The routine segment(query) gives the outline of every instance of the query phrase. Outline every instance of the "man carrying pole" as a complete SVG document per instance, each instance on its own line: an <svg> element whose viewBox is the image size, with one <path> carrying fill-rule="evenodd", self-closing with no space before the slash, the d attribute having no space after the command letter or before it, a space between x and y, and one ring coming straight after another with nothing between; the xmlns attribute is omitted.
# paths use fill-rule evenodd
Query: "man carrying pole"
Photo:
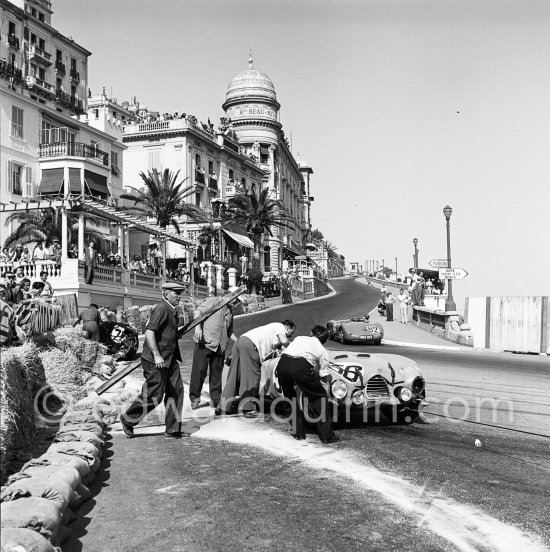
<svg viewBox="0 0 550 552"><path fill-rule="evenodd" d="M140 394L121 417L122 428L128 438L134 437L134 427L152 410L158 406L163 398L165 406L165 438L175 438L190 437L181 431L182 414L184 395L184 388L178 362L182 360L178 343L178 321L175 307L178 303L180 294L185 290L184 285L170 281L162 286L163 299L156 305L151 314L145 333L145 341L141 358L145 381Z"/></svg>

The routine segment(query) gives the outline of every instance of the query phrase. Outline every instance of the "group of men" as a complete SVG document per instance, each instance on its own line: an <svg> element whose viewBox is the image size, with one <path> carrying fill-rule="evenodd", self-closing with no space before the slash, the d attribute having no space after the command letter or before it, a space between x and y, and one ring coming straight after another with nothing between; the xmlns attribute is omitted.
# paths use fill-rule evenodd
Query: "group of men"
<svg viewBox="0 0 550 552"><path fill-rule="evenodd" d="M22 267L18 267L14 272L8 271L0 281L0 286L3 291L3 297L4 301L11 305L17 305L26 300L37 298L45 298L52 297L54 293L52 285L48 281L48 271L40 271L40 278L32 283L30 278L25 277Z"/></svg>
<svg viewBox="0 0 550 552"><path fill-rule="evenodd" d="M281 355L278 366L278 376L291 416L292 437L300 440L305 438L303 403L297 400L296 387L300 389L309 412L315 416L320 439L324 443L334 443L340 439L333 431L328 405L328 396L321 379L326 377L329 360L328 353L323 345L329 337L325 326L314 326L310 336L300 336L290 341L297 327L292 321L273 322L250 330L237 338L233 329L233 310L239 299L228 300L227 294L235 293L239 288L230 288L224 297L208 297L195 310L193 318L197 319L208 313L212 313L195 327L193 358L189 394L192 409L213 405L216 415L239 413L248 418L258 417L260 384L262 363L274 355ZM127 437L134 438L134 428L146 415L163 401L165 406L165 438L189 437L182 429L182 416L184 389L178 362L181 358L178 342L180 335L176 307L185 286L171 281L162 287L163 299L153 310L147 325L141 361L145 378L141 393L121 416L122 428ZM210 403L201 403L201 393L207 374L209 378ZM226 383L222 390L222 376L225 364L229 365ZM233 345L230 357L228 352L231 341Z"/></svg>

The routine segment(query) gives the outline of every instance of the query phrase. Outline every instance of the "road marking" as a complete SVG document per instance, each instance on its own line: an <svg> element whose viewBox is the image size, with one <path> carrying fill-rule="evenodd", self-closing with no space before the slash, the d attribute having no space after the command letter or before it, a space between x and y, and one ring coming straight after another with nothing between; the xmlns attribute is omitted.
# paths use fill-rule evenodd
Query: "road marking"
<svg viewBox="0 0 550 552"><path fill-rule="evenodd" d="M441 489L434 492L394 476L383 473L374 468L355 460L346 452L333 447L325 447L306 441L298 442L277 430L254 426L257 421L235 418L223 418L204 426L192 437L220 440L261 448L275 455L298 459L309 468L317 470L329 470L381 495L381 497L407 513L416 517L419 526L423 526L447 540L461 550L471 552L478 550L489 552L515 552L519 550L529 550L533 552L542 552L548 550L534 538L516 527L508 525L488 515L473 506L462 504L443 495Z"/></svg>

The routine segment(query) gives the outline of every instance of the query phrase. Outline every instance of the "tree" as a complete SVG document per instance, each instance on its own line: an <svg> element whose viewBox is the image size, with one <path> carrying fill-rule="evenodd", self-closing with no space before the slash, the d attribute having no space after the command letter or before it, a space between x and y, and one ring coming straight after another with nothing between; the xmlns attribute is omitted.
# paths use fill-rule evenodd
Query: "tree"
<svg viewBox="0 0 550 552"><path fill-rule="evenodd" d="M228 203L227 214L233 217L234 220L244 226L248 232L252 233L254 237L254 247L256 255L254 260L254 264L257 268L259 264L260 248L262 239L262 235L266 232L273 237L272 227L293 229L295 227L294 222L281 201L269 197L270 192L268 188L264 188L259 191L254 190L251 194L239 194L230 199Z"/></svg>
<svg viewBox="0 0 550 552"><path fill-rule="evenodd" d="M140 191L132 187L135 193L123 194L120 197L134 202L134 206L124 209L155 219L157 224L165 230L171 224L177 233L181 233L178 218L185 215L195 222L208 222L208 216L203 210L196 206L185 202L186 198L196 191L193 185L184 187L183 184L187 178L177 184L179 172L174 173L167 168L161 173L155 168L146 173L140 171L139 175L145 185L145 192Z"/></svg>
<svg viewBox="0 0 550 552"><path fill-rule="evenodd" d="M210 224L202 226L200 229L198 239L200 245L204 247L206 260L211 260L211 247L212 243L215 243L217 247L219 240L219 229L210 223Z"/></svg>
<svg viewBox="0 0 550 552"><path fill-rule="evenodd" d="M327 253L328 258L332 260L333 259L338 258L337 249L337 247L330 242L325 240L324 244L324 248Z"/></svg>
<svg viewBox="0 0 550 552"><path fill-rule="evenodd" d="M9 247L17 243L26 244L36 242L50 242L55 238L62 240L62 219L61 212L52 207L33 211L16 212L8 216L5 224L16 223L17 227L8 237L5 241L4 246ZM97 228L97 218L86 216L84 232L87 239L93 239L98 245L100 250L105 249L105 236ZM78 213L68 210L67 217L68 243L76 243L76 237L78 233Z"/></svg>
<svg viewBox="0 0 550 552"><path fill-rule="evenodd" d="M316 228L317 229L312 230L311 235L311 239L318 242L324 239L324 235L323 234L320 230Z"/></svg>

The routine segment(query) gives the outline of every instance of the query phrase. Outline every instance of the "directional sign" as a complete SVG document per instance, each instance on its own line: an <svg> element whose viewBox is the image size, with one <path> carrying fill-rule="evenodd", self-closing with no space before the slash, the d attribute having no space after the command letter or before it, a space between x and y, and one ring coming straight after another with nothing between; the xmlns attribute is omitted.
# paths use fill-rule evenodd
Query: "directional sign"
<svg viewBox="0 0 550 552"><path fill-rule="evenodd" d="M468 275L467 271L461 268L439 268L439 279L455 280L459 280L463 279Z"/></svg>
<svg viewBox="0 0 550 552"><path fill-rule="evenodd" d="M448 263L447 259L433 259L429 261L430 266L431 266L435 268L447 268L448 264Z"/></svg>

